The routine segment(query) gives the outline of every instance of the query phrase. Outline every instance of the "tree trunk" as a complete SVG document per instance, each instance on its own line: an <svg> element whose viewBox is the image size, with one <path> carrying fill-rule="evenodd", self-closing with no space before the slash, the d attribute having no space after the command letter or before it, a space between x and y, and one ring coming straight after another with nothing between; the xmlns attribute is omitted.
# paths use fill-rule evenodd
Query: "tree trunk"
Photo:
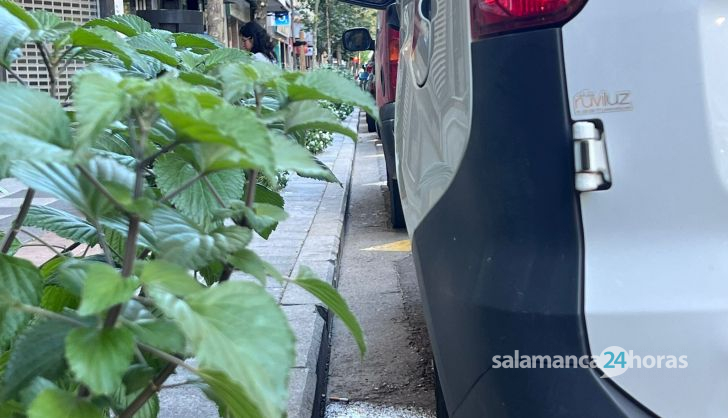
<svg viewBox="0 0 728 418"><path fill-rule="evenodd" d="M227 45L225 9L223 0L208 0L207 5L207 24L208 34L223 43L226 47Z"/></svg>
<svg viewBox="0 0 728 418"><path fill-rule="evenodd" d="M330 0L326 0L326 15L327 37L327 52L329 64L333 64L332 44L331 40L330 23Z"/></svg>
<svg viewBox="0 0 728 418"><path fill-rule="evenodd" d="M318 20L319 22L318 16L319 10L320 0L315 0L315 4L313 14L313 30L312 28L313 47L314 53L312 63L312 69L317 67L317 58L319 57L318 46Z"/></svg>

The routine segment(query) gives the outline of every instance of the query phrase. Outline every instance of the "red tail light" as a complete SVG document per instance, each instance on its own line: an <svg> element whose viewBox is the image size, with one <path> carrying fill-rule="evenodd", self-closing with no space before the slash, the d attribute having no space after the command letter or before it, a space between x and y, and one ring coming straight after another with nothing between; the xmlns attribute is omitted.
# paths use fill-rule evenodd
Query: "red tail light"
<svg viewBox="0 0 728 418"><path fill-rule="evenodd" d="M399 37L400 39L399 31L389 27L388 30L389 63L390 67L389 70L389 76L392 99L393 101L396 88L398 67L399 55Z"/></svg>
<svg viewBox="0 0 728 418"><path fill-rule="evenodd" d="M564 23L578 13L587 0L470 0L471 8L472 32L473 39L479 39L489 36L521 29L550 26Z"/></svg>

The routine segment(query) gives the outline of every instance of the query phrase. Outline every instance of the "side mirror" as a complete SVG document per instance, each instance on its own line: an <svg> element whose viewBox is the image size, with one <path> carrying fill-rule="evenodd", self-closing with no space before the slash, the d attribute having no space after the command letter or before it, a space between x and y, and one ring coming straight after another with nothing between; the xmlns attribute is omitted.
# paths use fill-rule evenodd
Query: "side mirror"
<svg viewBox="0 0 728 418"><path fill-rule="evenodd" d="M356 52L370 50L374 50L374 43L369 32L366 28L353 28L355 29L350 29L344 32L342 36L342 44L347 51Z"/></svg>

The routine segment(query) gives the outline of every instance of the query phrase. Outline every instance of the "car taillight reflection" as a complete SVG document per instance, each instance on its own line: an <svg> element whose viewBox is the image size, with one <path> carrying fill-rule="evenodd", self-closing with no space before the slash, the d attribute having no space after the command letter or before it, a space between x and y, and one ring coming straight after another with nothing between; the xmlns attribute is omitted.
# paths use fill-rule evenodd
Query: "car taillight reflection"
<svg viewBox="0 0 728 418"><path fill-rule="evenodd" d="M564 23L578 13L585 4L587 0L471 0L471 12L472 36L474 40L497 34L523 29L550 26Z"/></svg>

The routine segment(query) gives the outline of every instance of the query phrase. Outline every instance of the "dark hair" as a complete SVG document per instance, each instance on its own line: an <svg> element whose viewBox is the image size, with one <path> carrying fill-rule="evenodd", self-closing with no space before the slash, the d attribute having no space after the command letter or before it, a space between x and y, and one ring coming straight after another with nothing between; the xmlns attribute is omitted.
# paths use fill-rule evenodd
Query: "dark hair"
<svg viewBox="0 0 728 418"><path fill-rule="evenodd" d="M253 42L253 46L251 52L254 54L259 52L274 62L276 58L274 51L274 46L273 42L265 29L257 23L251 20L242 26L239 31L240 35L247 38L251 38Z"/></svg>

